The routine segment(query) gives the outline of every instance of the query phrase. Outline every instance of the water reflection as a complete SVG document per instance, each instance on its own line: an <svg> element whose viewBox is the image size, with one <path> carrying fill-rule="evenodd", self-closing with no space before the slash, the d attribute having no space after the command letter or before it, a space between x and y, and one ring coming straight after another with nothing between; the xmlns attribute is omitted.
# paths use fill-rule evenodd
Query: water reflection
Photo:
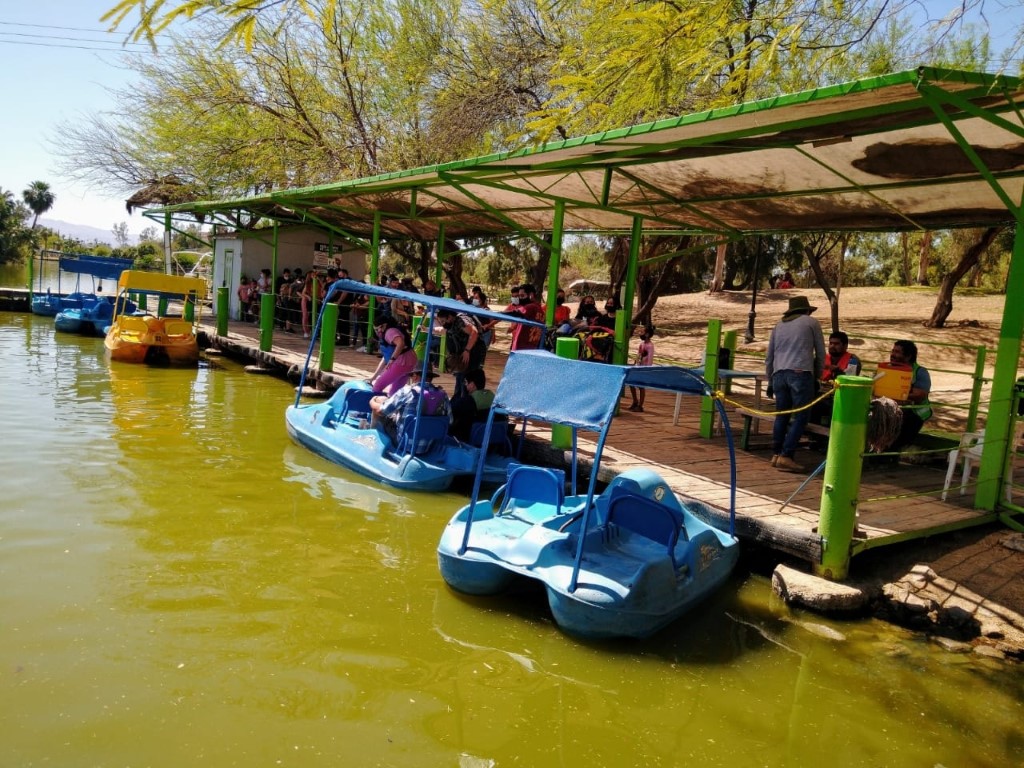
<svg viewBox="0 0 1024 768"><path fill-rule="evenodd" d="M0 608L5 631L0 634L0 716L5 724L4 764L402 765L673 766L698 760L707 765L1004 766L1022 762L1022 683L1017 667L946 653L879 622L830 622L774 604L766 578L741 572L710 603L647 642L585 643L567 638L554 627L542 592L533 584L494 599L452 594L437 573L436 547L441 528L462 498L454 494L400 494L339 469L289 442L282 415L294 392L281 381L245 375L235 363L192 370L109 365L96 338L54 336L51 321L0 313L0 414L6 439L0 442Z"/></svg>

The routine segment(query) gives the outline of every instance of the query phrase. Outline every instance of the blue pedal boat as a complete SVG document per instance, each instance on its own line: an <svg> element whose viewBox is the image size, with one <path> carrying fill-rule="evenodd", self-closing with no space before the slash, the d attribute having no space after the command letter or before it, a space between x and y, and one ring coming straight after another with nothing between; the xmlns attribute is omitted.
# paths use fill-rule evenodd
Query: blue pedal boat
<svg viewBox="0 0 1024 768"><path fill-rule="evenodd" d="M34 294L32 298L32 312L38 315L55 317L69 310L80 311L92 306L103 298L97 294L97 280L109 279L116 282L123 271L131 268L134 259L83 255L62 254L59 261L57 293L47 292L43 294ZM63 318L56 325L58 331L76 332L81 329L82 318L73 313ZM65 272L76 275L75 290L64 297L60 293L60 275ZM92 280L92 291L81 291L81 279L83 275L91 276Z"/></svg>
<svg viewBox="0 0 1024 768"><path fill-rule="evenodd" d="M456 591L476 595L496 595L521 576L543 582L555 622L567 633L585 638L646 637L669 625L726 582L740 557L735 530L735 452L724 408L716 401L727 436L732 467L729 531L714 528L711 508L697 500L677 495L657 473L649 469L632 469L614 478L600 494L596 490L598 466L624 385L709 396L713 389L701 376L687 369L663 366L637 367L610 365L560 358L545 352L526 351L511 354L484 431L497 415L526 419L571 427L572 461L567 494L565 470L522 464L509 467L506 483L489 498L480 497L480 482L475 482L471 500L450 519L437 546L441 576ZM597 432L596 448L586 493L577 493L577 431ZM551 382L558 382L557 393L552 394Z"/></svg>
<svg viewBox="0 0 1024 768"><path fill-rule="evenodd" d="M369 402L374 393L365 381L348 381L324 402L301 403L301 394L321 328L322 312L311 339L295 402L285 410L286 429L294 441L334 463L391 486L411 490L437 491L447 489L458 478L473 478L478 473L483 483L498 484L504 481L510 461L511 444L504 431L490 430L485 439L479 430L471 441L461 441L448 434L449 420L447 416L420 416L405 420L396 443L381 429L366 426L370 416ZM480 309L455 300L369 285L351 280L339 280L332 284L325 298L325 304L337 292L363 293L388 299L401 298L426 307L425 328L434 328L436 311L446 309L479 317L513 321L508 315ZM415 338L423 340L422 367L426 370L435 338L432 333L422 333ZM513 320L543 328L543 324L524 320Z"/></svg>

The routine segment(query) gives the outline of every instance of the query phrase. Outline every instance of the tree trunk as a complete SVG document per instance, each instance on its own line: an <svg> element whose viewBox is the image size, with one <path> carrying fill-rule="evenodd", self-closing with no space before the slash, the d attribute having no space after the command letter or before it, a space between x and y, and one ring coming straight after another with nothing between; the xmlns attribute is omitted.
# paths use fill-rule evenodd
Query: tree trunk
<svg viewBox="0 0 1024 768"><path fill-rule="evenodd" d="M930 259L932 239L932 232L926 231L922 236L916 283L922 286L928 286L928 280L927 271L930 264Z"/></svg>
<svg viewBox="0 0 1024 768"><path fill-rule="evenodd" d="M901 256L900 265L901 269L902 285L909 286L911 281L910 274L909 233L905 232L900 234L901 252Z"/></svg>
<svg viewBox="0 0 1024 768"><path fill-rule="evenodd" d="M940 328L945 327L945 322L953 308L953 292L960 279L978 263L981 255L995 239L999 231L999 227L990 227L980 232L978 240L966 248L958 263L941 281L934 309L929 320L924 323L925 327L934 328Z"/></svg>
<svg viewBox="0 0 1024 768"><path fill-rule="evenodd" d="M713 276L709 289L709 293L715 293L723 291L723 279L727 248L727 243L720 243L717 247L715 264Z"/></svg>
<svg viewBox="0 0 1024 768"><path fill-rule="evenodd" d="M552 237L553 233L549 232L544 234L543 239L545 245L539 247L537 260L533 267L531 275L531 282L538 291L538 297L543 297L543 292L547 283L548 273L550 264L552 244ZM553 296L547 297L546 301L550 302L554 300ZM543 302L545 299L538 299Z"/></svg>

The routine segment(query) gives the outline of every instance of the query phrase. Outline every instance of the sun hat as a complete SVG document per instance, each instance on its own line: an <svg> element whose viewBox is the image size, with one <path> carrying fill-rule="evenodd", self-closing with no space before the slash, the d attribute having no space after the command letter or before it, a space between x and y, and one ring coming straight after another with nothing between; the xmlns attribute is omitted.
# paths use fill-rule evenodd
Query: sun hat
<svg viewBox="0 0 1024 768"><path fill-rule="evenodd" d="M431 379L435 378L438 374L432 365L428 365L426 373L426 378ZM417 366L411 371L410 375L423 375L423 369L421 366Z"/></svg>
<svg viewBox="0 0 1024 768"><path fill-rule="evenodd" d="M793 315L804 313L813 313L818 307L811 306L808 300L805 296L797 296L789 299L789 307L782 317L787 318Z"/></svg>

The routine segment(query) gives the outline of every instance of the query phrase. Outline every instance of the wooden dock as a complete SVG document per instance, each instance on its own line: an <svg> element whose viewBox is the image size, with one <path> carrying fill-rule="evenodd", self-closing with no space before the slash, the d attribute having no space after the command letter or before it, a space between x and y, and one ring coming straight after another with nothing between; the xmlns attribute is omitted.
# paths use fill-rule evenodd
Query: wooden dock
<svg viewBox="0 0 1024 768"><path fill-rule="evenodd" d="M699 436L699 398L684 397L677 425L673 425L674 394L649 390L643 414L624 409L611 430L601 467L602 481L635 466L649 467L660 473L676 492L702 500L727 521L730 483L727 440L723 435L708 439ZM785 473L770 466L770 435L763 433L752 438L750 451L737 450L737 534L745 541L756 542L813 563L819 560L823 544L817 532L823 475L817 474L796 494L797 489L824 460L823 452L803 446L795 458L805 473ZM874 467L869 463L863 471L853 553L994 521L994 514L972 509L973 493L961 497L956 483L946 503L939 499L946 471L944 457L937 463ZM217 337L214 321L204 319L202 328L208 342L232 355L274 368L296 381L305 359L309 339L275 330L271 351L260 352L258 326L231 321L227 337ZM349 379L369 377L379 358L347 348L337 348L332 371L312 371L310 383L332 390ZM489 384L493 389L499 379L506 357L508 340L501 332L485 363ZM543 446L548 430L545 425L531 425L530 432L538 438L535 442L557 462L565 453ZM581 454L593 456L594 444L581 441ZM454 379L442 375L437 381L450 392Z"/></svg>

